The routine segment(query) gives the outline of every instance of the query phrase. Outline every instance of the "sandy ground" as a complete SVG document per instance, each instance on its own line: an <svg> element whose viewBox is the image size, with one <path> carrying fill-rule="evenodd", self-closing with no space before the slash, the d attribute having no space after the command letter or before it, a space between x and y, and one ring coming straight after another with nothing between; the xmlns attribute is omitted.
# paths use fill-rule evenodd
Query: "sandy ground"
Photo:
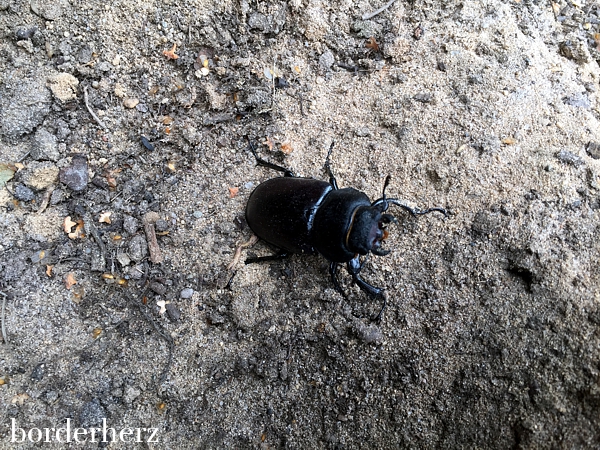
<svg viewBox="0 0 600 450"><path fill-rule="evenodd" d="M188 2L0 0L0 299L3 303L3 343L0 347L0 447L5 448L451 448L597 448L600 444L600 224L600 135L599 118L600 4L591 2L493 1L397 1L371 18L362 18L386 2L297 0L274 2L192 0ZM257 142L260 155L305 177L327 180L323 166L330 143L336 141L331 164L341 187L352 186L378 199L387 174L393 177L387 193L416 208L443 206L449 218L434 214L414 218L397 209L398 224L390 227L389 256L371 258L361 273L368 282L386 289L389 304L380 323L370 321L381 305L354 286L344 268L340 277L348 299L333 290L325 258L297 255L283 261L227 268L238 245L252 236L243 214L249 194L260 182L281 174L255 164L247 139ZM49 442L12 442L15 426L35 439L39 431L67 426L86 430L87 443L60 443L51 431ZM105 425L126 434L111 443L93 442L88 430ZM274 250L261 241L241 255L268 255Z"/></svg>

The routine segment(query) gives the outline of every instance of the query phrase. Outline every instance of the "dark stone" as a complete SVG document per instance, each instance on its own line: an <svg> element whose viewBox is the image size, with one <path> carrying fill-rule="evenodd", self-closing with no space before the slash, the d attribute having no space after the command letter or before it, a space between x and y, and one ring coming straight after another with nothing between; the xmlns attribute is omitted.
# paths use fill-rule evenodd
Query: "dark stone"
<svg viewBox="0 0 600 450"><path fill-rule="evenodd" d="M36 28L35 26L30 28L20 27L16 30L15 35L16 39L18 40L22 40L31 39L37 30L37 26Z"/></svg>
<svg viewBox="0 0 600 450"><path fill-rule="evenodd" d="M15 189L14 194L17 199L21 201L30 201L34 199L35 198L35 194L32 189L31 189L24 185L20 183L16 185Z"/></svg>
<svg viewBox="0 0 600 450"><path fill-rule="evenodd" d="M31 374L31 378L36 381L40 381L44 377L45 369L45 364L41 363L40 363L33 369Z"/></svg>
<svg viewBox="0 0 600 450"><path fill-rule="evenodd" d="M140 136L141 143L145 146L144 147L150 151L153 151L155 148L151 142L144 136Z"/></svg>
<svg viewBox="0 0 600 450"><path fill-rule="evenodd" d="M416 94L413 98L417 101L424 103L428 103L431 102L432 98L432 95L429 93L418 93L420 94Z"/></svg>
<svg viewBox="0 0 600 450"><path fill-rule="evenodd" d="M149 286L151 290L160 295L164 295L165 294L167 290L165 286L162 284L158 282L154 281L155 282L151 282Z"/></svg>
<svg viewBox="0 0 600 450"><path fill-rule="evenodd" d="M128 247L128 256L135 261L139 261L143 259L148 253L148 249L146 240L143 236L139 235L135 235L131 240Z"/></svg>
<svg viewBox="0 0 600 450"><path fill-rule="evenodd" d="M578 167L586 163L584 161L582 158L575 154L566 150L562 150L556 154L556 158L563 163Z"/></svg>
<svg viewBox="0 0 600 450"><path fill-rule="evenodd" d="M600 144L596 142L591 141L587 144L586 149L588 155L594 159L600 159Z"/></svg>
<svg viewBox="0 0 600 450"><path fill-rule="evenodd" d="M167 314L168 314L170 320L174 322L179 320L181 315L180 311L179 310L175 304L171 303L167 303L165 306Z"/></svg>
<svg viewBox="0 0 600 450"><path fill-rule="evenodd" d="M168 230L169 226L168 222L163 219L158 219L155 223L155 227L156 231L160 232L164 232Z"/></svg>
<svg viewBox="0 0 600 450"><path fill-rule="evenodd" d="M59 177L61 182L66 185L71 189L75 191L81 191L86 188L88 181L88 169L87 158L83 156L74 156L71 165L65 168L61 169Z"/></svg>

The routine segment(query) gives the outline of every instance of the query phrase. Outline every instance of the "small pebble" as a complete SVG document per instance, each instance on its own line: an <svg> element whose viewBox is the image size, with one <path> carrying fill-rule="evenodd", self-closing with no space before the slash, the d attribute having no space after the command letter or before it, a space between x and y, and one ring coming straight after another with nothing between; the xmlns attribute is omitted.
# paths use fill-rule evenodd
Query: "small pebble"
<svg viewBox="0 0 600 450"><path fill-rule="evenodd" d="M248 182L244 184L244 188L248 190L252 189L254 187L254 183L252 182Z"/></svg>
<svg viewBox="0 0 600 450"><path fill-rule="evenodd" d="M142 136L144 135L140 136L140 139L145 148L151 151L153 151L155 148L151 142L144 136Z"/></svg>
<svg viewBox="0 0 600 450"><path fill-rule="evenodd" d="M139 235L135 235L131 240L128 247L128 255L135 261L141 261L148 253L148 249L146 240L143 236Z"/></svg>
<svg viewBox="0 0 600 450"><path fill-rule="evenodd" d="M128 215L125 215L123 219L123 226L125 230L126 231L130 234L132 234L132 235L136 233L139 227L139 221L133 217Z"/></svg>
<svg viewBox="0 0 600 450"><path fill-rule="evenodd" d="M81 191L86 188L89 176L88 173L88 169L87 158L83 156L74 156L71 165L60 170L60 176L59 174L60 181L74 191Z"/></svg>
<svg viewBox="0 0 600 450"><path fill-rule="evenodd" d="M319 66L324 70L329 70L332 66L334 64L335 60L333 53L330 51L325 51L319 58Z"/></svg>
<svg viewBox="0 0 600 450"><path fill-rule="evenodd" d="M432 98L432 95L429 93L418 93L420 94L416 94L413 98L417 101L424 103L428 103L431 102Z"/></svg>
<svg viewBox="0 0 600 450"><path fill-rule="evenodd" d="M155 282L151 282L149 286L151 290L160 295L164 295L166 293L167 289L164 285L158 282L154 281Z"/></svg>
<svg viewBox="0 0 600 450"><path fill-rule="evenodd" d="M128 266L131 262L131 260L129 256L125 253L118 253L117 255L117 259L123 268L124 267Z"/></svg>
<svg viewBox="0 0 600 450"><path fill-rule="evenodd" d="M594 159L600 159L600 144L596 142L591 141L587 144L586 149L588 155Z"/></svg>
<svg viewBox="0 0 600 450"><path fill-rule="evenodd" d="M40 363L32 370L31 377L34 380L39 381L44 377L45 371L45 365L42 363Z"/></svg>
<svg viewBox="0 0 600 450"><path fill-rule="evenodd" d="M58 161L60 155L56 136L43 128L38 128L34 136L31 149L30 154L33 159L38 161L43 160Z"/></svg>
<svg viewBox="0 0 600 450"><path fill-rule="evenodd" d="M15 35L16 39L18 40L22 40L31 39L37 30L37 26L36 28L35 26L30 28L25 28L21 27L16 30Z"/></svg>
<svg viewBox="0 0 600 450"><path fill-rule="evenodd" d="M136 107L139 103L139 99L135 98L127 98L123 101L123 105L127 108L131 109Z"/></svg>
<svg viewBox="0 0 600 450"><path fill-rule="evenodd" d="M183 299L188 299L192 297L194 292L195 291L191 288L184 288L180 293L180 297Z"/></svg>
<svg viewBox="0 0 600 450"><path fill-rule="evenodd" d="M569 151L563 149L556 154L556 158L563 163L571 165L577 167L585 164L584 160L580 157Z"/></svg>
<svg viewBox="0 0 600 450"><path fill-rule="evenodd" d="M203 213L200 211L194 211L193 216L195 217L193 218L199 219L203 217Z"/></svg>
<svg viewBox="0 0 600 450"><path fill-rule="evenodd" d="M169 319L174 322L179 320L181 316L181 314L179 310L174 303L167 303L165 306Z"/></svg>
<svg viewBox="0 0 600 450"><path fill-rule="evenodd" d="M164 232L168 230L169 226L168 222L162 219L158 219L155 223L155 225L156 231L160 232Z"/></svg>
<svg viewBox="0 0 600 450"><path fill-rule="evenodd" d="M35 198L35 194L33 190L22 184L18 184L15 188L14 193L15 196L18 200L23 201L30 201L34 199Z"/></svg>

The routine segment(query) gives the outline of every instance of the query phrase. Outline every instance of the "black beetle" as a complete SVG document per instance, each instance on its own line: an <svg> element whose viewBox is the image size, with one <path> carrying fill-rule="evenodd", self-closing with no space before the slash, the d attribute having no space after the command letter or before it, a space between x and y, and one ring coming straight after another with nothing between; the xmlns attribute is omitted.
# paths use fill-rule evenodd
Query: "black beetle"
<svg viewBox="0 0 600 450"><path fill-rule="evenodd" d="M355 283L364 291L373 296L383 298L383 305L375 320L379 320L386 304L384 290L370 285L359 276L365 259L361 264L360 257L372 253L379 256L387 255L390 251L381 248L381 243L388 237L387 224L397 221L394 216L385 213L391 203L408 211L414 216L437 211L447 215L443 208L432 208L425 210L413 209L392 198L387 198L385 192L391 177L386 177L381 199L371 202L366 194L353 188L339 188L330 166L330 157L334 144L332 143L325 162L325 168L329 177L329 182L308 178L296 177L290 170L259 158L251 142L249 147L259 165L283 172L285 176L267 180L256 187L249 197L246 209L246 220L255 235L281 250L273 255L246 259L245 264L285 258L293 253L322 255L331 262L329 271L335 288L346 299L346 295L336 278L340 263L347 263L347 268Z"/></svg>

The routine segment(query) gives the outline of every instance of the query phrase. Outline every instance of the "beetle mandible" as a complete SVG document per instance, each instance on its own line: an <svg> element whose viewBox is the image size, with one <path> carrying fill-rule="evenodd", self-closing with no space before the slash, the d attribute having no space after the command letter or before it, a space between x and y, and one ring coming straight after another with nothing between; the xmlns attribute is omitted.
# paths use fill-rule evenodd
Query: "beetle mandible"
<svg viewBox="0 0 600 450"><path fill-rule="evenodd" d="M381 247L388 234L386 227L389 223L397 222L394 216L385 213L391 205L399 206L415 216L437 211L447 216L446 210L438 207L421 210L411 208L396 199L387 197L385 191L391 179L390 174L386 177L381 198L371 202L366 194L353 188L340 188L329 164L334 142L330 146L325 163L325 169L329 178L329 182L308 178L296 177L290 170L261 159L250 141L249 147L255 157L257 165L283 172L284 176L267 180L257 186L250 195L246 208L246 221L253 232L261 239L279 248L279 252L273 255L246 259L245 264L282 259L293 253L306 254L320 254L330 261L329 271L334 287L343 297L347 298L337 279L338 268L341 263L347 263L347 270L361 290L372 296L383 299L383 305L374 320L379 320L386 305L384 289L373 286L361 278L360 272L366 259L361 264L360 257L371 253L378 256L387 255L390 251Z"/></svg>

